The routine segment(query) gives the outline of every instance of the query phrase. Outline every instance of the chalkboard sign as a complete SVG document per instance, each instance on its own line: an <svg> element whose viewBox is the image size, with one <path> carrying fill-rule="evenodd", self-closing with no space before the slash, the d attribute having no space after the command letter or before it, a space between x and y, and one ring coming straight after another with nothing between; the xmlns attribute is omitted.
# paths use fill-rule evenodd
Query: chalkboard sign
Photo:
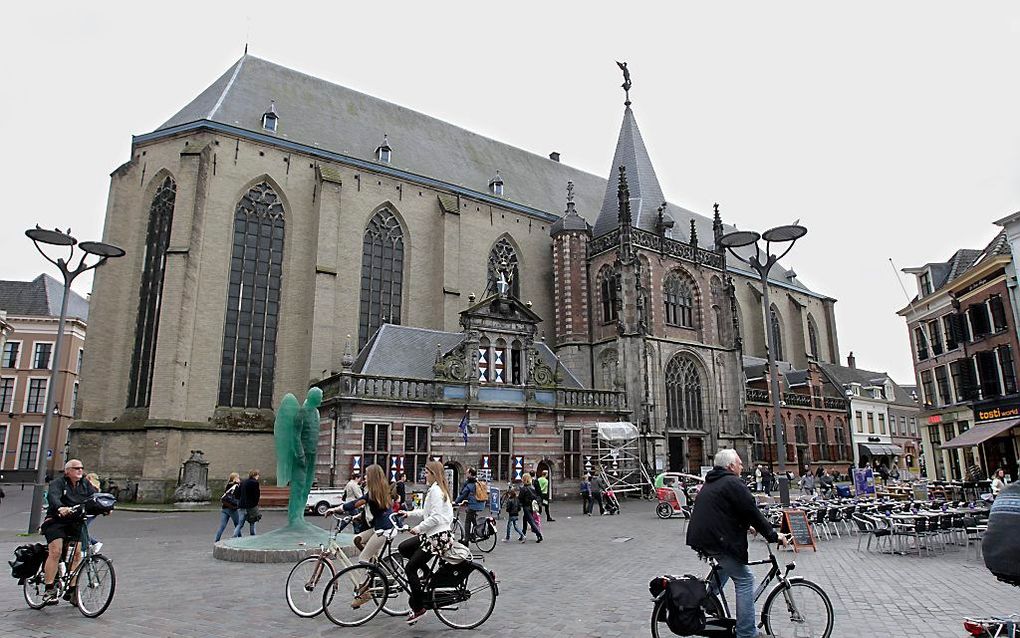
<svg viewBox="0 0 1020 638"><path fill-rule="evenodd" d="M792 534L792 538L794 550L797 552L799 547L806 547L810 546L815 551L817 551L815 540L806 514L803 510L795 509L785 509L783 512L783 521L781 531L785 534Z"/></svg>

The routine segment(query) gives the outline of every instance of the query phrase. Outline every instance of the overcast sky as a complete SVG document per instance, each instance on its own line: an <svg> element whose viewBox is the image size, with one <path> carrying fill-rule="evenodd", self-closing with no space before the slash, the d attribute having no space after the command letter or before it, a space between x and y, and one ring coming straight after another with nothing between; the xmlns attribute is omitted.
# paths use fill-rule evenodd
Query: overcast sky
<svg viewBox="0 0 1020 638"><path fill-rule="evenodd" d="M236 61L248 40L251 54L414 109L538 154L559 151L567 164L608 177L622 112L621 76L613 60L627 60L631 70L633 107L667 200L707 215L717 200L726 221L758 230L799 219L810 231L785 261L809 287L835 298L841 355L854 351L859 367L888 371L900 383L914 382L906 330L896 311L907 303L888 259L901 268L946 259L958 248L983 248L999 229L990 223L1020 208L1020 36L1020 4L1005 2L958 3L926 2L668 3L619 2L409 3L190 2L164 3L18 3L7 8L0 50L6 71L0 96L5 233L0 234L0 279L31 279L47 267L20 231L23 226L70 227L81 240L101 236L110 172L129 159L131 136L156 129ZM84 279L74 288L87 294L92 282ZM912 295L915 281L902 278Z"/></svg>

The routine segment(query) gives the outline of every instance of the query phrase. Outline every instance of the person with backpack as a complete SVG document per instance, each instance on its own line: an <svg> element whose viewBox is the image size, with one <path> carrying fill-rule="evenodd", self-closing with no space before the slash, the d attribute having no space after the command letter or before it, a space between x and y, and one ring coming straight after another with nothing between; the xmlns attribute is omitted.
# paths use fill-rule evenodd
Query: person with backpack
<svg viewBox="0 0 1020 638"><path fill-rule="evenodd" d="M753 574L748 564L747 532L752 526L771 543L786 541L786 537L780 537L758 508L753 495L740 478L743 464L736 450L725 448L715 455L713 468L706 476L704 486L696 499L688 526L685 543L697 552L715 557L721 569L720 587L724 587L728 579L733 579L736 598L736 638L753 638L757 637Z"/></svg>
<svg viewBox="0 0 1020 638"><path fill-rule="evenodd" d="M474 529L478 513L484 511L488 497L488 485L483 481L478 481L476 469L472 468L467 471L467 478L454 505L458 506L466 504L468 508L463 531L463 536L459 541L466 546L474 535Z"/></svg>
<svg viewBox="0 0 1020 638"><path fill-rule="evenodd" d="M238 472L232 472L229 476L221 500L221 519L219 527L216 533L214 542L219 542L229 520L235 528L239 525L237 489L240 483L240 478Z"/></svg>

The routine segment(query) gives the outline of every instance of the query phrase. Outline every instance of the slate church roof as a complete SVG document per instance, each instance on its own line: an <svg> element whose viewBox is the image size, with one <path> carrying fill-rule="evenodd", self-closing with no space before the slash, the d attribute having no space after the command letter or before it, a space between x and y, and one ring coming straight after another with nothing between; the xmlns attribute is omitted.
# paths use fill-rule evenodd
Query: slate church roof
<svg viewBox="0 0 1020 638"><path fill-rule="evenodd" d="M42 317L59 317L64 285L48 275L42 274L30 282L18 281L0 281L0 310L6 311L9 317L21 316ZM68 300L67 318L78 318L88 321L88 301L72 290Z"/></svg>
<svg viewBox="0 0 1020 638"><path fill-rule="evenodd" d="M552 223L563 209L567 181L574 181L577 212L595 227L595 236L609 232L616 222L617 165L627 164L631 197L641 198L637 206L632 202L633 221L639 228L655 232L657 209L664 199L631 109L626 108L614 160L606 179L472 132L412 110L246 54L166 123L141 138L146 140L204 120L338 154L464 188L489 197L488 184L498 169L504 182L504 196L496 198L541 212ZM670 203L666 211L675 221L674 238L686 241L693 218L701 247L712 249L714 244L711 219ZM393 149L391 162L379 165L374 153L385 133ZM262 116L272 103L280 119L275 134L262 129ZM817 296L795 278L776 278L776 282Z"/></svg>

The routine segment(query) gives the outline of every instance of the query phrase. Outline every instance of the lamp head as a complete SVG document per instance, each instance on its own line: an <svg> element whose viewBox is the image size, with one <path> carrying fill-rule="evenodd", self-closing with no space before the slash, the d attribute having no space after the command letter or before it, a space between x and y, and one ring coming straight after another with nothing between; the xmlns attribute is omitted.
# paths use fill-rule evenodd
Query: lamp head
<svg viewBox="0 0 1020 638"><path fill-rule="evenodd" d="M762 236L754 231L743 231L737 230L723 235L719 238L717 243L722 247L731 249L751 245L758 241Z"/></svg>
<svg viewBox="0 0 1020 638"><path fill-rule="evenodd" d="M102 242L87 241L79 243L79 247L87 253L106 258L115 258L125 255L125 251L120 247Z"/></svg>
<svg viewBox="0 0 1020 638"><path fill-rule="evenodd" d="M773 243L795 241L804 236L807 232L806 228L797 224L793 224L776 227L768 230L761 236L767 241Z"/></svg>
<svg viewBox="0 0 1020 638"><path fill-rule="evenodd" d="M73 237L60 231L43 229L38 227L24 231L27 236L34 241L51 245L60 246L74 246L78 241Z"/></svg>

